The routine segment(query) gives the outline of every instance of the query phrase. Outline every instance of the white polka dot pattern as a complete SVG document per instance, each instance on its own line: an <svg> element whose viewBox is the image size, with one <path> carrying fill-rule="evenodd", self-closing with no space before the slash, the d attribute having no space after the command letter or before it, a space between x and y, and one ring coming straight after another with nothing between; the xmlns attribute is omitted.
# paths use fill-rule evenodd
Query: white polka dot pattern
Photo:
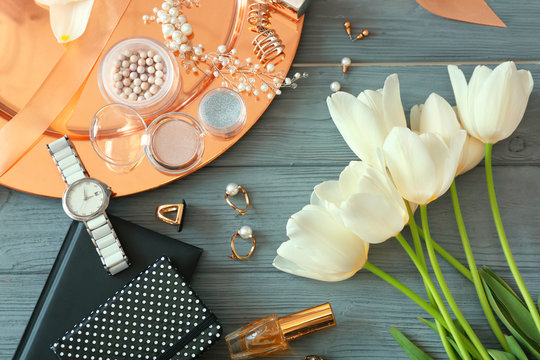
<svg viewBox="0 0 540 360"><path fill-rule="evenodd" d="M103 360L138 359L164 360L168 359L179 360L195 359L221 337L222 333L221 325L186 282L182 278L165 255L113 296L50 347L60 359Z"/></svg>

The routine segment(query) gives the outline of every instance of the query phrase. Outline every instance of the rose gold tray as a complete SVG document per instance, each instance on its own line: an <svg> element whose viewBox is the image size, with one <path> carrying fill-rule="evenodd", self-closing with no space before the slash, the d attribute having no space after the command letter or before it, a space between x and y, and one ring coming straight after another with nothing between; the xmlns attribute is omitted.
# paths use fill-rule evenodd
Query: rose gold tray
<svg viewBox="0 0 540 360"><path fill-rule="evenodd" d="M44 146L65 133L71 138L90 175L106 182L117 196L123 196L158 187L187 175L166 175L155 170L146 159L130 172L120 174L109 169L93 150L88 135L93 114L106 103L97 86L97 65L93 70L73 115L66 123L54 123L30 151L0 178L0 184L18 190L34 194L60 198L65 188L58 171ZM0 10L0 48L4 49L0 62L0 127L10 120L38 88L64 51L64 47L56 43L49 25L48 12L35 4L33 0L4 0ZM248 29L247 18L248 0L200 0L200 7L187 9L185 13L194 30L193 43L204 43L206 51L215 50L221 43L236 48L240 59L253 56L251 41L256 35ZM152 8L161 5L161 0L133 0L105 48L105 52L118 41L130 37L141 36L150 37L162 41L161 26L156 24L144 25L141 20L142 14L151 14ZM263 96L257 100L252 96L243 95L247 109L246 125L240 133L231 139L223 140L207 134L202 162L192 172L204 166L219 156L243 136L260 117L272 101ZM221 80L206 76L187 74L181 66L182 87L180 96L170 111L182 111L197 118L197 107L201 96L210 89L221 86ZM285 58L276 67L276 71L287 72L291 66L299 41L303 24L303 18L297 24L278 13L273 13L271 22L285 45Z"/></svg>

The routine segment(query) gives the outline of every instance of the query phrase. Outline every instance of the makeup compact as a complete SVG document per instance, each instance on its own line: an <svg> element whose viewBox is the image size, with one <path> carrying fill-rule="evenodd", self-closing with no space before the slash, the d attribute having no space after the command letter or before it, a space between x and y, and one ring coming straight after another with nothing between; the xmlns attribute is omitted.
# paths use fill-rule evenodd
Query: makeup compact
<svg viewBox="0 0 540 360"><path fill-rule="evenodd" d="M240 132L244 126L246 121L246 105L239 93L228 88L217 88L206 93L199 103L198 110L199 118L204 128L211 134L218 137L228 138L233 136Z"/></svg>
<svg viewBox="0 0 540 360"><path fill-rule="evenodd" d="M175 100L180 90L180 75L177 61L172 53L160 42L147 38L131 38L119 42L106 53L100 65L98 77L99 87L105 99L111 103L120 103L131 106L144 118L154 116L167 110Z"/></svg>
<svg viewBox="0 0 540 360"><path fill-rule="evenodd" d="M109 104L100 109L95 115L90 128L90 139L95 152L115 171L120 172L129 171L141 161L144 155L156 169L164 173L177 174L183 173L192 169L200 162L204 149L204 142L205 132L197 120L187 114L175 112L167 113L158 117L147 126L143 119L134 108L123 104Z"/></svg>

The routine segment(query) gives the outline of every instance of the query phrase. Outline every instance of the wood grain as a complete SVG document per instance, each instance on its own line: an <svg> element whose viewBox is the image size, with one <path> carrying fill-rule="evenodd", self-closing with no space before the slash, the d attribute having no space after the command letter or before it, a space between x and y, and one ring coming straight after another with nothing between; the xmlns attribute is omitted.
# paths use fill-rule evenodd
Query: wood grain
<svg viewBox="0 0 540 360"><path fill-rule="evenodd" d="M519 66L531 71L536 82L540 84L540 52L535 35L539 27L540 3L532 0L518 2L489 0L489 4L508 25L509 29L496 29L442 19L425 11L412 0L316 0L310 9L297 56L294 71L309 71L310 77L300 83L297 91L287 91L275 100L253 129L229 151L207 167L183 179L164 187L125 198L113 199L109 211L148 228L206 249L192 283L194 288L222 321L226 332L273 312L282 315L327 301L332 303L338 322L337 328L296 340L288 351L269 358L299 360L309 353L324 355L327 360L350 359L407 359L389 334L389 326L396 325L438 360L444 358L439 338L415 318L426 315L403 295L371 274L361 271L351 279L340 283L322 283L281 273L271 266L277 248L286 238L285 227L288 217L308 203L313 186L322 181L336 178L347 163L355 158L339 134L329 116L325 101L331 81L339 80L345 90L353 93L381 87L387 74L399 73L404 108L420 103L433 91L454 102L445 64L459 62L495 62L507 59L524 60L529 63ZM0 187L0 359L8 359L12 356L70 223L58 200L33 196ZM533 296L540 294L538 266L540 227L540 182L540 92L537 88L533 93L524 119L514 135L494 147L495 181L503 219L517 263ZM457 179L463 210L477 263L489 266L512 284L511 276L499 246L486 194L483 167L479 167ZM445 262L441 261L448 283L463 311L487 346L496 347L471 285ZM421 295L424 291L415 269L394 240L370 248L370 261L397 277ZM448 194L430 206L429 214L434 238L460 260L464 259ZM243 224L252 226L258 241L256 253L248 262L236 262L228 258L230 236ZM157 221L153 216L156 205L182 200L188 203L184 230L180 234L172 227ZM240 218L223 202L224 186L232 181L245 185L253 204L246 216ZM347 40L342 27L346 15L355 28L368 27L373 34L364 41L353 43ZM226 345L222 342L202 359L228 359ZM342 56L350 56L358 64L343 75L338 64ZM463 66L468 77L473 66Z"/></svg>
<svg viewBox="0 0 540 360"><path fill-rule="evenodd" d="M349 56L355 62L409 62L442 61L491 61L512 59L517 60L540 60L540 50L535 37L530 35L537 32L540 13L540 3L534 0L512 1L502 1L488 0L488 4L507 25L507 29L470 24L441 18L426 11L413 0L317 0L312 3L307 16L300 46L295 61L303 63L326 62L338 63L342 56ZM364 28L370 29L371 35L363 40L352 42L348 39L342 23L349 19L355 36Z"/></svg>

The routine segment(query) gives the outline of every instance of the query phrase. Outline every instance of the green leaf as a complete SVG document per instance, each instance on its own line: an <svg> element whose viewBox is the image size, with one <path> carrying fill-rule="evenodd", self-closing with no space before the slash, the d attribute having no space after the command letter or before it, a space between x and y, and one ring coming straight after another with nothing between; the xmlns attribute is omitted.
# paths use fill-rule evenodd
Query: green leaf
<svg viewBox="0 0 540 360"><path fill-rule="evenodd" d="M495 300L491 291L489 287L484 280L484 274L481 270L480 272L485 291L489 302L492 308L499 318L516 339L531 352L536 359L540 359L540 353L535 347L533 342L529 342L526 336L522 336L522 334L516 329L510 316L506 314L506 310L504 307L500 307L496 300Z"/></svg>
<svg viewBox="0 0 540 360"><path fill-rule="evenodd" d="M488 353L491 355L494 360L516 360L516 357L513 355L509 353L503 351L495 350L489 350L488 348Z"/></svg>
<svg viewBox="0 0 540 360"><path fill-rule="evenodd" d="M433 358L428 355L407 338L403 333L393 326L390 331L394 339L409 357L410 359L415 360L433 360Z"/></svg>
<svg viewBox="0 0 540 360"><path fill-rule="evenodd" d="M537 347L540 345L540 335L529 311L523 302L516 293L512 291L504 281L494 273L488 269L487 271L481 271L482 278L487 284L492 292L494 298L500 306L505 308L509 316L510 315L515 327L524 337L526 336L536 343Z"/></svg>
<svg viewBox="0 0 540 360"><path fill-rule="evenodd" d="M521 301L524 306L525 306L525 304L522 300L507 283L494 272L487 266L484 265L480 272L491 277L493 279L497 281L503 286L512 294L518 299Z"/></svg>
<svg viewBox="0 0 540 360"><path fill-rule="evenodd" d="M520 360L528 360L526 355L519 345L517 341L513 336L505 335L505 337L513 354Z"/></svg>

